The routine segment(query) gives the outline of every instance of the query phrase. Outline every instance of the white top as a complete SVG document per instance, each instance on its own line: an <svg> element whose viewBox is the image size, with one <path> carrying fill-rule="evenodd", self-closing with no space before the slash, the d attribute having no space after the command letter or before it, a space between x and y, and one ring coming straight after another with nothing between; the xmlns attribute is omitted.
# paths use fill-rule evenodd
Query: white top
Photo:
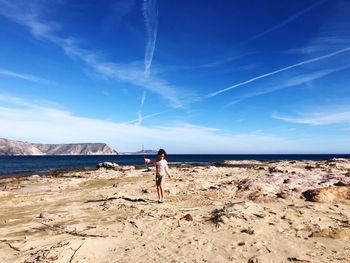
<svg viewBox="0 0 350 263"><path fill-rule="evenodd" d="M169 170L167 161L165 159L161 159L163 160L157 161L155 162L156 170L156 174L159 175L163 175L168 174L169 176Z"/></svg>

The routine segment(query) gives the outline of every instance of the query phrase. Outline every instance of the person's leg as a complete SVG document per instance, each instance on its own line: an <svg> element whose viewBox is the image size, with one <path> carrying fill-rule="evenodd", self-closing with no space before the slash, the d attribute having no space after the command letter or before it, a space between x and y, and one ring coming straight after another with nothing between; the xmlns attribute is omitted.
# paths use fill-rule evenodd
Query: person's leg
<svg viewBox="0 0 350 263"><path fill-rule="evenodd" d="M160 187L161 200L163 203L164 199L164 193L163 188L164 182L164 178L162 178L161 180L160 178L160 183L159 187Z"/></svg>
<svg viewBox="0 0 350 263"><path fill-rule="evenodd" d="M156 179L156 184L158 199L158 201L161 201L160 188L160 181L162 180Z"/></svg>

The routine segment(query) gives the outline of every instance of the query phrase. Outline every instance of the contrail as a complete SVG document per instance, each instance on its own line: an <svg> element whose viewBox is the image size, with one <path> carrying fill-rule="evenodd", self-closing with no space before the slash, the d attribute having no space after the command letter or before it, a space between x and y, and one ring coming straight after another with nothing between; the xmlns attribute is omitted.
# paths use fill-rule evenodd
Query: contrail
<svg viewBox="0 0 350 263"><path fill-rule="evenodd" d="M206 95L206 98L214 97L215 96L222 93L226 92L230 90L244 85L269 76L274 75L281 72L303 65L308 64L334 56L345 52L350 51L350 46L346 48L342 49L319 57L300 62L296 64L285 67L259 76L252 78L248 80L234 85L218 91Z"/></svg>
<svg viewBox="0 0 350 263"><path fill-rule="evenodd" d="M266 30L254 36L246 41L245 41L240 45L246 44L269 33L281 28L306 13L318 6L327 1L328 0L321 0L310 6L302 10L295 14L278 24L269 29Z"/></svg>
<svg viewBox="0 0 350 263"><path fill-rule="evenodd" d="M145 55L144 62L145 66L144 73L147 78L150 74L150 69L152 62L155 46L157 36L158 22L158 13L157 4L156 0L144 0L143 3L143 14L145 22L148 38L145 51Z"/></svg>
<svg viewBox="0 0 350 263"><path fill-rule="evenodd" d="M135 124L137 125L141 125L143 119L141 110L139 110L138 114L138 118L136 122L135 120Z"/></svg>
<svg viewBox="0 0 350 263"><path fill-rule="evenodd" d="M138 122L137 120L136 124L139 125L142 123L143 119L142 113L142 109L146 99L146 91L144 91L142 96L141 99L141 103L140 108L138 112Z"/></svg>
<svg viewBox="0 0 350 263"><path fill-rule="evenodd" d="M141 108L144 104L146 99L146 91L144 91L141 99Z"/></svg>

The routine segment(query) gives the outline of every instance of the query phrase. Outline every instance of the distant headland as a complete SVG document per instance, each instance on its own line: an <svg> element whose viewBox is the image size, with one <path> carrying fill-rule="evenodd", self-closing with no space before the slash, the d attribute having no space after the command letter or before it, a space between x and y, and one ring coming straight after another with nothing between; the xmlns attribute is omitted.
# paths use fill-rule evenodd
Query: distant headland
<svg viewBox="0 0 350 263"><path fill-rule="evenodd" d="M116 155L119 153L104 143L83 143L61 144L42 144L26 142L12 140L0 138L0 155L64 155Z"/></svg>

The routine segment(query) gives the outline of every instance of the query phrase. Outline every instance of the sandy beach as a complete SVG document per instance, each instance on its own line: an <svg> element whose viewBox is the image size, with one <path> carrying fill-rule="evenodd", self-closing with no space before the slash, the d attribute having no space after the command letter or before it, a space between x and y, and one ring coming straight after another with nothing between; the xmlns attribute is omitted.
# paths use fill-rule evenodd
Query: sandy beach
<svg viewBox="0 0 350 263"><path fill-rule="evenodd" d="M276 262L350 262L350 159L334 159L327 161L278 161L274 162L244 161L228 161L208 166L179 165L170 167L174 179L165 178L165 203L158 204L154 182L154 167L145 167L120 166L113 169L102 168L89 171L73 171L42 176L4 178L0 180L0 262L194 262L245 262L249 263Z"/></svg>

